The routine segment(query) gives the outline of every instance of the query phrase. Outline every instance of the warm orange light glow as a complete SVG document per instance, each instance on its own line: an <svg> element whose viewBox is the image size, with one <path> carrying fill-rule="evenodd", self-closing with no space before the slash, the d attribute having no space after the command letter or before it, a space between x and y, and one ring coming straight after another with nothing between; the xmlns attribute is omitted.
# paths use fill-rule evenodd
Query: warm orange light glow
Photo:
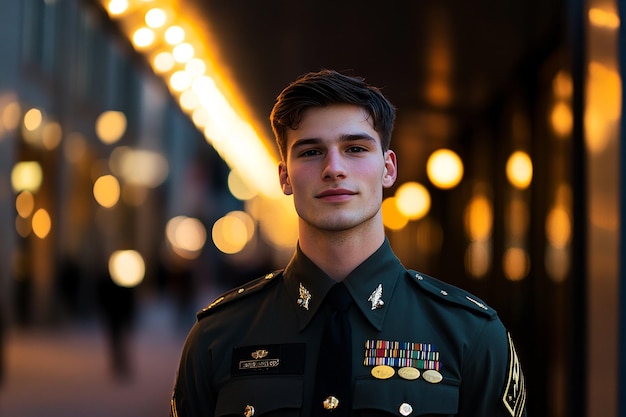
<svg viewBox="0 0 626 417"><path fill-rule="evenodd" d="M468 246L465 253L465 267L472 277L479 279L484 278L490 270L491 264L491 251L489 242L483 241L473 241Z"/></svg>
<svg viewBox="0 0 626 417"><path fill-rule="evenodd" d="M182 42L185 38L185 31L179 26L171 26L166 30L165 35L165 39L168 44L172 45L176 45Z"/></svg>
<svg viewBox="0 0 626 417"><path fill-rule="evenodd" d="M2 110L0 117L0 123L8 130L12 130L16 128L19 124L21 112L21 107L19 103L15 101L11 101Z"/></svg>
<svg viewBox="0 0 626 417"><path fill-rule="evenodd" d="M411 181L403 184L395 191L395 201L399 212L405 217L411 220L419 219L425 216L429 212L431 204L431 199L430 194L424 185Z"/></svg>
<svg viewBox="0 0 626 417"><path fill-rule="evenodd" d="M560 70L555 76L553 80L552 85L553 93L556 98L560 100L570 100L573 94L573 82L571 76L568 71Z"/></svg>
<svg viewBox="0 0 626 417"><path fill-rule="evenodd" d="M188 260L196 259L200 254L206 242L207 234L206 229L200 220L185 216L178 216L169 220L166 226L166 236L170 245L175 253L181 257Z"/></svg>
<svg viewBox="0 0 626 417"><path fill-rule="evenodd" d="M23 161L16 164L13 168L11 174L11 181L13 189L16 192L27 190L35 194L39 189L43 180L43 172L40 164L35 161Z"/></svg>
<svg viewBox="0 0 626 417"><path fill-rule="evenodd" d="M409 219L400 212L395 197L389 197L384 199L382 203L382 212L383 222L384 226L392 230L399 230L405 227L408 223Z"/></svg>
<svg viewBox="0 0 626 417"><path fill-rule="evenodd" d="M164 73L169 71L173 69L176 63L176 62L171 52L166 51L158 53L154 58L153 63L154 68L157 72Z"/></svg>
<svg viewBox="0 0 626 417"><path fill-rule="evenodd" d="M153 28L158 28L162 27L165 23L167 19L167 15L163 9L158 8L154 8L145 13L145 22L148 27Z"/></svg>
<svg viewBox="0 0 626 417"><path fill-rule="evenodd" d="M185 63L191 60L194 56L195 51L192 45L188 43L180 43L174 47L173 51L173 55L175 60L180 63Z"/></svg>
<svg viewBox="0 0 626 417"><path fill-rule="evenodd" d="M145 27L137 29L132 36L132 41L134 45L138 48L145 48L153 44L155 39L155 35L153 31L148 28Z"/></svg>
<svg viewBox="0 0 626 417"><path fill-rule="evenodd" d="M530 269L530 260L527 251L518 247L511 247L505 251L503 258L503 268L505 277L511 281L520 281L526 277Z"/></svg>
<svg viewBox="0 0 626 417"><path fill-rule="evenodd" d="M113 175L103 175L96 180L94 184L93 191L94 198L102 207L109 208L113 207L119 201L120 195L120 186L118 181Z"/></svg>
<svg viewBox="0 0 626 417"><path fill-rule="evenodd" d="M32 229L34 234L41 239L44 239L50 232L52 224L50 216L45 209L39 209L33 214L32 223Z"/></svg>
<svg viewBox="0 0 626 417"><path fill-rule="evenodd" d="M120 250L113 252L109 259L108 266L110 276L115 283L120 286L130 288L135 287L143 281L145 274L145 263L142 256L136 250Z"/></svg>
<svg viewBox="0 0 626 417"><path fill-rule="evenodd" d="M571 220L568 212L564 209L560 207L555 207L550 210L546 219L545 229L548 242L556 248L560 249L565 248L570 241L571 238L572 228Z"/></svg>
<svg viewBox="0 0 626 417"><path fill-rule="evenodd" d="M16 198L16 210L19 216L23 218L27 218L31 215L33 211L35 206L35 202L33 194L30 191L26 190L21 192L20 192Z"/></svg>
<svg viewBox="0 0 626 417"><path fill-rule="evenodd" d="M588 14L589 20L592 25L609 29L619 29L620 25L620 19L617 13L611 11L603 10L599 8L590 8Z"/></svg>
<svg viewBox="0 0 626 417"><path fill-rule="evenodd" d="M493 226L493 210L491 202L485 196L477 195L470 201L465 211L465 226L466 232L470 240L475 241L480 241L488 239L491 235Z"/></svg>
<svg viewBox="0 0 626 417"><path fill-rule="evenodd" d="M427 173L430 180L436 187L443 189L450 189L455 187L462 179L464 170L462 161L456 153L448 149L441 149L432 153L427 162Z"/></svg>
<svg viewBox="0 0 626 417"><path fill-rule="evenodd" d="M126 0L110 0L107 4L107 8L108 12L112 15L120 15L127 11L128 7L128 1Z"/></svg>
<svg viewBox="0 0 626 417"><path fill-rule="evenodd" d="M102 142L106 144L112 144L120 140L126 131L127 125L127 120L125 114L119 111L105 111L99 115L96 121L95 128L96 134L100 140Z"/></svg>
<svg viewBox="0 0 626 417"><path fill-rule="evenodd" d="M33 131L39 128L43 121L43 116L42 111L36 108L31 108L33 109L28 110L24 116L23 123L24 121L24 126L27 131Z"/></svg>
<svg viewBox="0 0 626 417"><path fill-rule="evenodd" d="M242 179L240 175L235 170L231 170L228 176L228 186L229 190L234 197L242 201L249 200L253 198L258 195L255 191L250 189Z"/></svg>
<svg viewBox="0 0 626 417"><path fill-rule="evenodd" d="M42 144L44 148L48 150L52 150L56 148L60 143L63 135L61 125L57 122L51 122L45 124L43 128L42 137Z"/></svg>
<svg viewBox="0 0 626 417"><path fill-rule="evenodd" d="M251 237L248 233L248 226L244 220L239 216L230 213L215 222L212 229L212 238L215 245L219 250L227 254L232 254L240 252L248 242Z"/></svg>
<svg viewBox="0 0 626 417"><path fill-rule="evenodd" d="M569 137L572 131L573 123L573 116L572 111L570 105L564 102L557 102L554 106L552 110L550 119L552 127L557 136L562 137Z"/></svg>
<svg viewBox="0 0 626 417"><path fill-rule="evenodd" d="M525 189L531 184L533 173L533 167L531 159L527 153L520 151L516 151L508 158L506 166L506 174L510 183L517 188L521 189Z"/></svg>
<svg viewBox="0 0 626 417"><path fill-rule="evenodd" d="M169 80L169 84L172 89L177 92L181 92L191 86L192 80L191 76L187 72L180 70L182 71L177 71L172 74Z"/></svg>

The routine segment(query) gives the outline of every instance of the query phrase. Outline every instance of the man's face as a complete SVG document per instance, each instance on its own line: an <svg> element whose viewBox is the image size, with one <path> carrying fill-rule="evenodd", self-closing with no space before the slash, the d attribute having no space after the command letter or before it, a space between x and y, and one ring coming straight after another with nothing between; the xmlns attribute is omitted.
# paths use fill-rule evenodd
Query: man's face
<svg viewBox="0 0 626 417"><path fill-rule="evenodd" d="M363 108L353 105L333 105L325 107L316 107L305 110L299 128L287 131L287 158L279 164L279 176L283 191L287 195L293 195L295 207L302 223L306 226L326 231L343 231L381 220L381 205L383 188L391 187L395 181L397 173L396 157L393 151L382 152L380 137L371 124L369 115Z"/></svg>

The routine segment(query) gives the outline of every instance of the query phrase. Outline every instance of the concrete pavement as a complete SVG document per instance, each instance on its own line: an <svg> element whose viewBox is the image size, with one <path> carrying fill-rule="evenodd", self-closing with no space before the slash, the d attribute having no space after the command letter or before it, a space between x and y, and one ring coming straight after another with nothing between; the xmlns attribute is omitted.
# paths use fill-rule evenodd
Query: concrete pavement
<svg viewBox="0 0 626 417"><path fill-rule="evenodd" d="M156 303L141 313L130 344L131 377L127 380L119 380L112 374L107 340L104 331L98 322L68 325L53 329L37 330L25 330L11 329L7 336L5 374L0 390L0 416L5 417L146 417L167 416L169 411L169 401L177 364L187 328L176 327L173 311L167 304Z"/></svg>

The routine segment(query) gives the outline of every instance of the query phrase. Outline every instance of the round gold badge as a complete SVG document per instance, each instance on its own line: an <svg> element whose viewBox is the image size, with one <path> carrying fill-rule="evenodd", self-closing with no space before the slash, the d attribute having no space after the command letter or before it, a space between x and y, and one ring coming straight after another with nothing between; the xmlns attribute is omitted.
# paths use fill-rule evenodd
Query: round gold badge
<svg viewBox="0 0 626 417"><path fill-rule="evenodd" d="M431 383L436 384L442 381L443 377L438 371L430 369L432 370L427 370L423 373L423 377L427 382Z"/></svg>
<svg viewBox="0 0 626 417"><path fill-rule="evenodd" d="M420 372L418 369L411 367L403 367L398 370L398 375L402 378L406 380L414 380L419 378L420 376Z"/></svg>
<svg viewBox="0 0 626 417"><path fill-rule="evenodd" d="M374 367L371 371L372 376L373 376L378 379L388 379L392 377L395 373L395 371L391 366L385 365L379 365Z"/></svg>

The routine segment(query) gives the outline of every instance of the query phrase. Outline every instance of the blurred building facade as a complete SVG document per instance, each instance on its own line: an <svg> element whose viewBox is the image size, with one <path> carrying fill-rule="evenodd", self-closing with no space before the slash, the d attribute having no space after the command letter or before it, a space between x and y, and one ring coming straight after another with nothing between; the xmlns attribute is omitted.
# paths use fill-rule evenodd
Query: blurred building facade
<svg viewBox="0 0 626 417"><path fill-rule="evenodd" d="M177 294L182 305L196 303L197 288L219 291L269 269L282 266L292 247L258 231L279 230L288 243L293 235L259 214L268 210L267 201L237 198L230 182L231 169L181 103L180 99L137 51L98 2L82 1L7 0L0 2L0 203L0 303L1 322L8 326L42 326L91 314L101 276L114 279L113 254L138 253L145 271L130 286L140 294ZM621 270L621 180L622 88L620 63L618 3L594 1L564 3L564 35L513 74L510 87L460 131L456 150L462 162L462 178L452 186L430 186L428 215L393 219L386 213L389 240L405 264L470 290L491 303L516 337L527 380L531 415L560 416L626 416L624 344L626 287ZM401 125L396 138L400 148L415 146ZM240 247L227 239L230 234L252 236ZM253 231L237 233L251 220ZM225 228L226 240L219 236L220 227Z"/></svg>

